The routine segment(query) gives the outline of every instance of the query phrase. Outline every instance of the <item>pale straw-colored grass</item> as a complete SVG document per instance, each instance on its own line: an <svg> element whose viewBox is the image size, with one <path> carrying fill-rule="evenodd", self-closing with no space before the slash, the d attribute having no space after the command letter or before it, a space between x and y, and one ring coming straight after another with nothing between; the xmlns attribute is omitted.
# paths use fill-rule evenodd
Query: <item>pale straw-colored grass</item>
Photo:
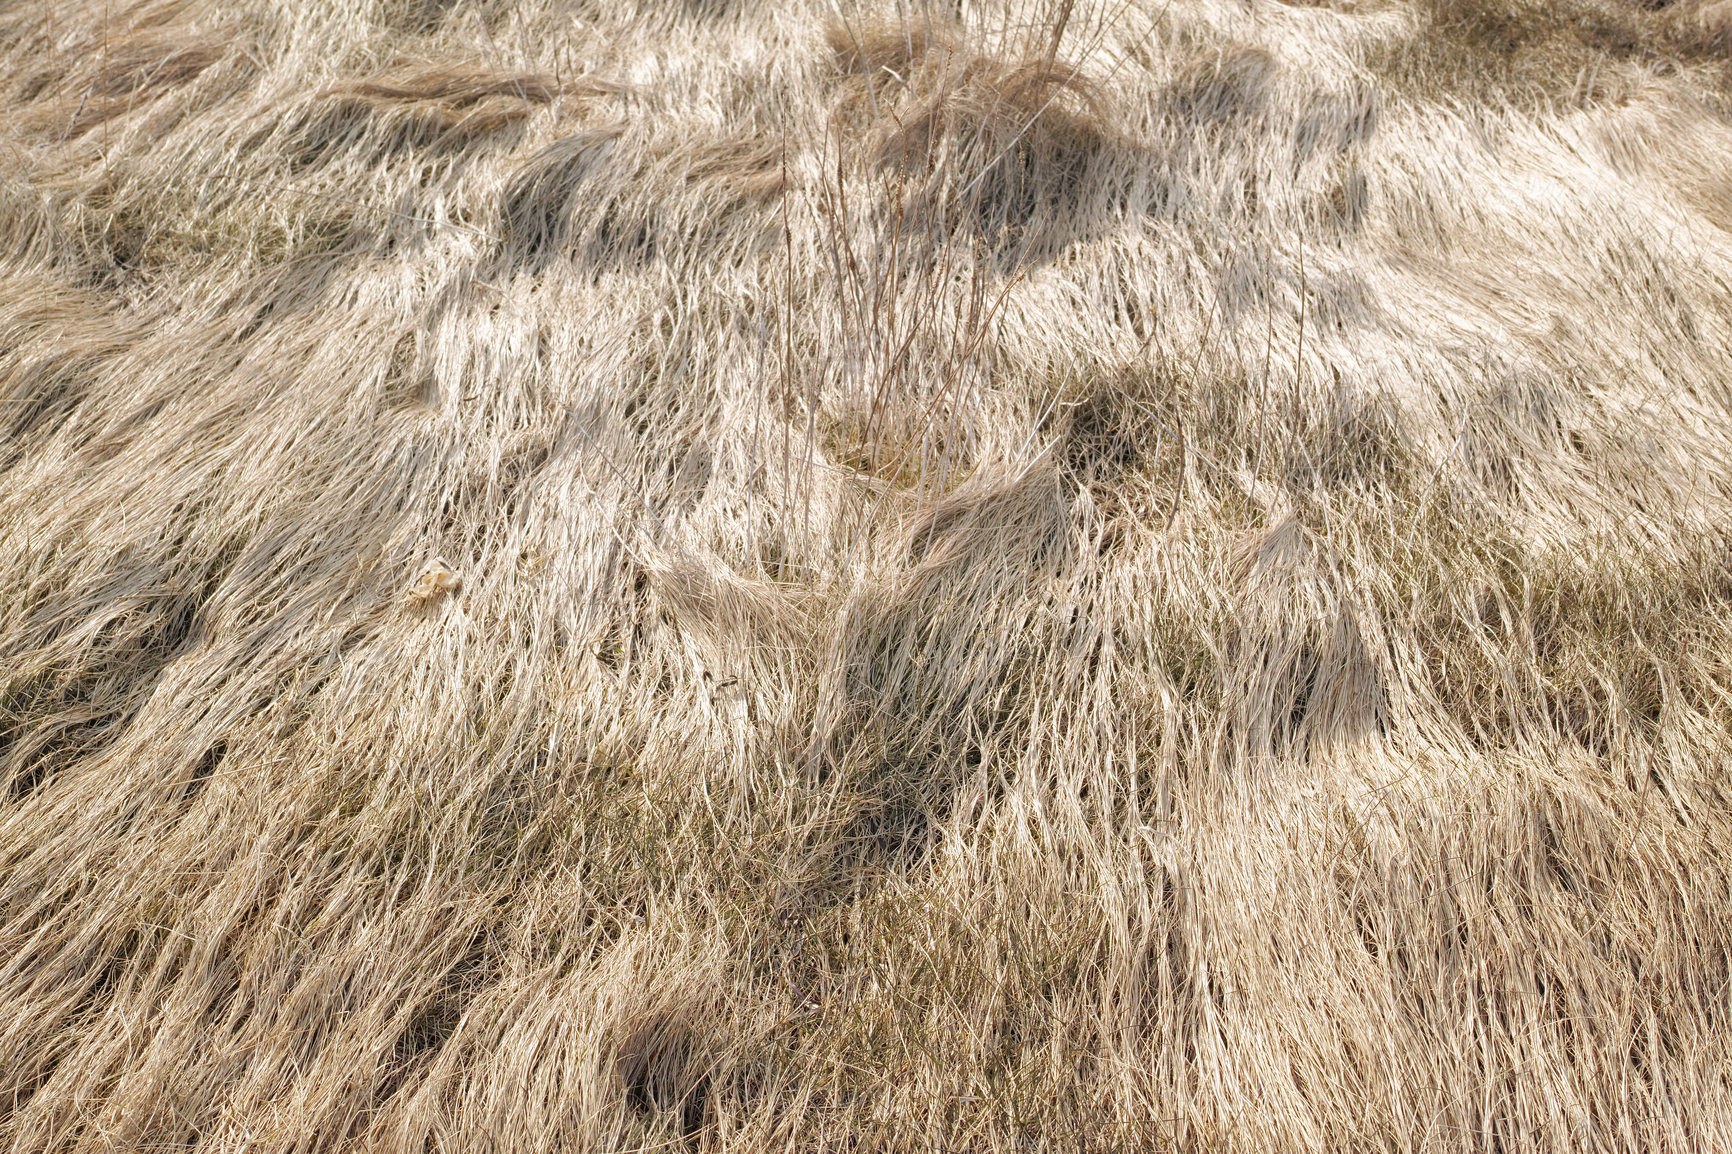
<svg viewBox="0 0 1732 1154"><path fill-rule="evenodd" d="M1732 192L1727 6L1592 0L1074 0L867 5L739 0L294 0L20 1L0 9L0 1145L16 1150L868 1151L1708 1150L1732 1146Z"/></svg>

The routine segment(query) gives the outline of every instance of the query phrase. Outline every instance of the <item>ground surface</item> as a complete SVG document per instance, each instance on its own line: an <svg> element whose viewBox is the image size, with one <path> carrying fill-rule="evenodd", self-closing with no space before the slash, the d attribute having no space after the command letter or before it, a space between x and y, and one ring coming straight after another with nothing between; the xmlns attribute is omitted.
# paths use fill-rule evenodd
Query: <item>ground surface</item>
<svg viewBox="0 0 1732 1154"><path fill-rule="evenodd" d="M1153 0L866 7L719 0L17 3L0 8L0 1145L17 1150L1703 1150L1731 1146L1732 306L1732 16L1712 5L1423 0L1327 4Z"/></svg>

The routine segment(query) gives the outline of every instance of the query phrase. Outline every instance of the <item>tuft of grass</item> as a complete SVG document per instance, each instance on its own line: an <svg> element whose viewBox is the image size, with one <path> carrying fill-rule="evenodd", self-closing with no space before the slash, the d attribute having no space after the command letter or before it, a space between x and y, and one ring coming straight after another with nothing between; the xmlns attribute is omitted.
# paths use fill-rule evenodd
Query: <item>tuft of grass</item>
<svg viewBox="0 0 1732 1154"><path fill-rule="evenodd" d="M1045 231L1058 230L1092 180L1098 180L1099 158L1119 141L1108 103L1082 70L1053 53L1058 40L1017 53L972 41L965 29L929 20L905 25L834 22L825 33L842 76L838 99L838 131L866 135L865 154L875 163L899 173L908 203L899 208L915 228L972 229L996 245L1027 251Z"/></svg>

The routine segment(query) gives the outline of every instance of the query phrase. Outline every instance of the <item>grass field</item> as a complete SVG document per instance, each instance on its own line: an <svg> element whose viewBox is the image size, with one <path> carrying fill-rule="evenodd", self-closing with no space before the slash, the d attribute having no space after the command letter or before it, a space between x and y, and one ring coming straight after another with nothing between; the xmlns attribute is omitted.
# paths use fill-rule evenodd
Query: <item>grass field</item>
<svg viewBox="0 0 1732 1154"><path fill-rule="evenodd" d="M18 1151L1499 1151L1732 1149L1732 4L1614 0L907 0L870 6L846 0L15 0L0 7L0 1147Z"/></svg>

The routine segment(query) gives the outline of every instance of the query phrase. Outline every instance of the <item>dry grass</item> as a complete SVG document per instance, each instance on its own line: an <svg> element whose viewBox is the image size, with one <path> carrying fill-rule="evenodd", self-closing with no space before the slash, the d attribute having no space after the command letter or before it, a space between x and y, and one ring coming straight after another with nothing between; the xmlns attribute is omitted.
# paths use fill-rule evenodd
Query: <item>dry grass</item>
<svg viewBox="0 0 1732 1154"><path fill-rule="evenodd" d="M1604 0L932 4L110 1L0 8L0 1144L17 1151L102 1150L1704 1150L1732 1146L1732 304L1725 5Z"/></svg>

